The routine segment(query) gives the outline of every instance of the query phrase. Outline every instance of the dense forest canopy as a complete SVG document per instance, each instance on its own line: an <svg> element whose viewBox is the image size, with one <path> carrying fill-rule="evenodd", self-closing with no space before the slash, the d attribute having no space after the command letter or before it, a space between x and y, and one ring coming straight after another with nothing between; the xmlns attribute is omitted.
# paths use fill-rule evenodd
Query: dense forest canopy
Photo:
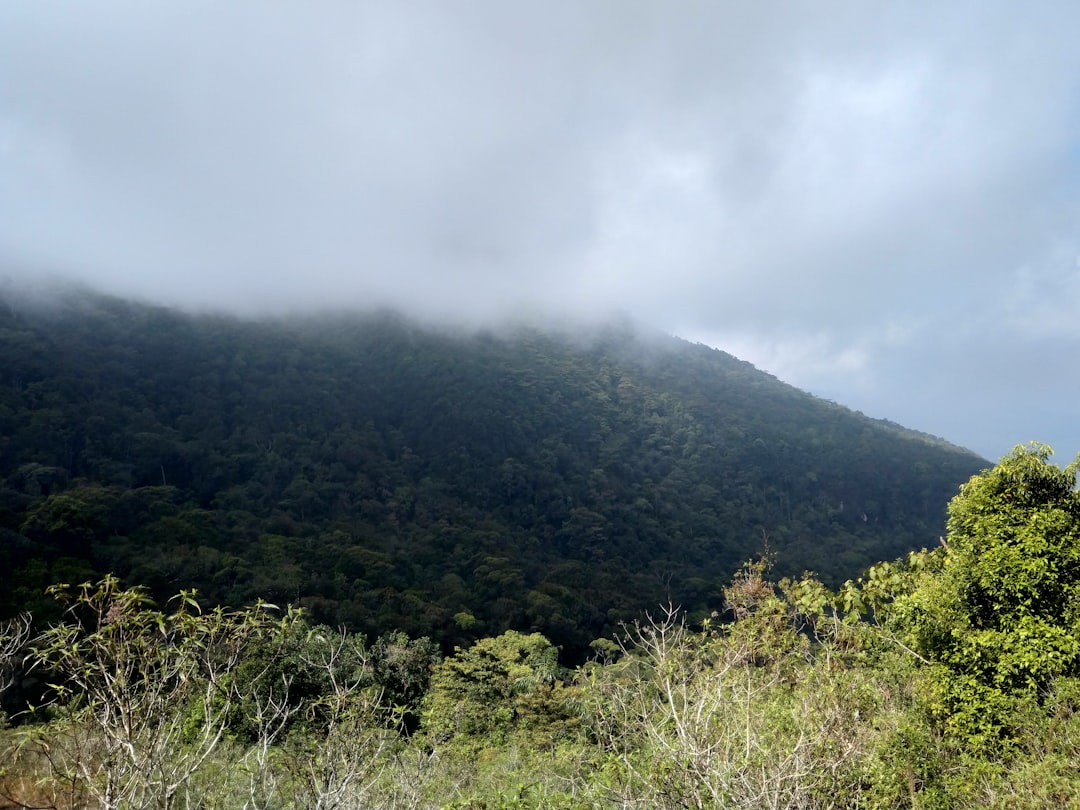
<svg viewBox="0 0 1080 810"><path fill-rule="evenodd" d="M1080 501L1075 485L1080 459L1062 469L1049 463L1049 447L1018 447L995 467L970 479L950 502L947 534L940 544L872 567L834 591L812 576L770 582L767 559L749 562L723 590L723 620L692 621L674 606L653 611L594 644L594 659L570 669L560 663L560 651L542 634L509 630L442 654L432 640L394 632L375 639L313 623L303 612L258 601L245 608L202 610L190 590L156 606L143 587L124 588L115 577L48 589L63 615L35 634L28 616L0 623L0 698L38 683L34 702L13 701L15 729L0 710L0 800L9 806L122 810L387 807L414 810L779 810L975 810L1056 810L1080 807Z"/></svg>
<svg viewBox="0 0 1080 810"><path fill-rule="evenodd" d="M779 576L809 569L834 586L871 564L935 542L945 527L945 505L957 486L988 463L962 449L806 394L721 351L649 332L624 319L584 330L510 326L497 331L430 329L389 312L255 320L180 312L83 292L34 301L7 292L0 308L0 552L13 584L0 595L0 614L11 616L28 607L46 618L55 607L41 596L47 584L88 580L109 572L160 597L194 586L207 604L244 605L257 598L302 605L315 619L377 634L394 628L457 645L509 629L541 633L574 652L655 604L672 602L702 616L722 604L722 584L767 542Z"/></svg>

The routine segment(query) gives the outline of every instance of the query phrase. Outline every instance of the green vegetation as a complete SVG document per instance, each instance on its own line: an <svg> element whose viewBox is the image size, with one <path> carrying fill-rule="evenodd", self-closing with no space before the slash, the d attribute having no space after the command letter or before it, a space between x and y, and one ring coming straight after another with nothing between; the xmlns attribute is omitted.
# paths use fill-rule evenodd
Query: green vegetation
<svg viewBox="0 0 1080 810"><path fill-rule="evenodd" d="M497 333L427 330L391 314L263 321L200 317L88 295L35 302L7 295L0 310L0 558L9 574L0 612L0 805L118 810L200 808L790 808L1080 808L1080 461L1058 469L1044 446L1020 447L992 468L965 451L808 396L723 353L619 324L564 333L519 326ZM933 550L912 551L945 532Z"/></svg>
<svg viewBox="0 0 1080 810"><path fill-rule="evenodd" d="M463 646L441 660L430 643L393 634L373 643L262 603L243 611L201 611L189 592L157 610L141 588L122 590L115 579L51 589L63 610L61 621L30 640L20 620L0 631L3 665L23 660L54 683L46 701L4 734L0 794L21 806L128 808L452 808L456 810L626 808L817 808L1054 810L1080 807L1080 633L1075 596L1080 584L1080 496L1075 488L1080 459L1063 469L1050 465L1047 447L1021 447L964 485L949 506L948 533L939 547L875 566L833 593L813 576L770 582L768 559L746 564L723 591L722 613L695 624L674 607L644 616L595 646L597 659L571 670L559 666L556 648L542 635L510 631Z"/></svg>
<svg viewBox="0 0 1080 810"><path fill-rule="evenodd" d="M950 506L948 542L943 549L914 558L900 574L887 603L875 604L886 626L908 647L943 670L936 680L932 708L950 732L993 749L1012 744L1018 724L1026 723L1023 702L1034 697L1043 701L1058 687L1080 676L1080 495L1075 490L1079 459L1062 470L1048 463L1050 448L1035 445L1015 450L991 470L965 484Z"/></svg>
<svg viewBox="0 0 1080 810"><path fill-rule="evenodd" d="M673 602L699 621L722 601L722 586L767 538L777 574L795 576L811 569L832 588L878 560L895 558L942 534L947 497L986 462L956 448L809 396L719 351L639 331L627 323L566 332L515 326L500 333L427 330L391 314L257 321L190 315L83 293L39 301L0 292L0 552L10 584L0 592L0 619L30 609L41 623L59 618L58 606L42 596L50 583L96 581L109 572L162 602L182 588L196 588L207 605L241 606L260 599L301 606L313 620L378 637L393 630L434 639L444 652L508 630L545 635L575 664L648 605Z"/></svg>

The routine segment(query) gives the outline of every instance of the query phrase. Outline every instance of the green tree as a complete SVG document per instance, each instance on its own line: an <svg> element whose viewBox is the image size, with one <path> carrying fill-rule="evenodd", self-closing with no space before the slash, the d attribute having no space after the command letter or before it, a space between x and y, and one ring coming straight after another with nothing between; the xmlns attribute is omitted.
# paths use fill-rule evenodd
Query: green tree
<svg viewBox="0 0 1080 810"><path fill-rule="evenodd" d="M323 694L306 702L303 715L304 726L292 729L285 739L285 769L289 775L284 791L289 800L286 806L328 810L366 806L371 800L370 794L378 780L382 756L397 739L395 711L385 704L382 690L373 684L372 659L362 636L315 626L310 632L299 656L305 666L317 672L325 685ZM269 728L279 727L273 721Z"/></svg>
<svg viewBox="0 0 1080 810"><path fill-rule="evenodd" d="M945 728L971 742L992 744L1010 737L1010 716L1022 698L1043 701L1055 678L1080 675L1080 496L1075 489L1080 458L1062 469L1049 462L1052 451L1045 445L1018 446L996 466L970 479L950 503L947 541L925 559L911 589L883 609L904 643L939 671L931 680L931 708L945 723Z"/></svg>
<svg viewBox="0 0 1080 810"><path fill-rule="evenodd" d="M139 807L166 810L179 804L188 784L223 739L232 707L240 699L232 675L249 643L275 635L283 625L270 617L265 604L233 613L219 609L203 614L191 591L179 594L169 613L152 608L144 589L123 589L115 577L107 577L97 583L55 586L51 592L67 607L66 620L46 630L31 643L31 660L57 681L52 723L32 729L31 742L40 746L60 782L75 785L104 810Z"/></svg>
<svg viewBox="0 0 1080 810"><path fill-rule="evenodd" d="M423 729L430 740L436 743L453 741L457 744L479 748L505 744L518 729L549 730L565 717L556 698L558 668L556 648L542 635L509 631L495 638L483 638L467 649L457 648L455 653L434 667L428 692L423 701Z"/></svg>
<svg viewBox="0 0 1080 810"><path fill-rule="evenodd" d="M614 664L586 669L582 700L592 739L597 742L603 789L609 806L663 808L831 808L853 806L861 790L862 774L871 755L873 723L885 716L885 691L875 673L845 667L839 642L827 632L804 635L804 616L763 577L764 563L748 565L725 592L734 622L694 631L675 607L630 625L620 643L623 656Z"/></svg>
<svg viewBox="0 0 1080 810"><path fill-rule="evenodd" d="M414 731L417 724L420 702L428 689L432 669L441 659L437 645L428 638L411 639L400 630L381 635L372 646L374 683L382 690L384 702L400 711L407 730Z"/></svg>

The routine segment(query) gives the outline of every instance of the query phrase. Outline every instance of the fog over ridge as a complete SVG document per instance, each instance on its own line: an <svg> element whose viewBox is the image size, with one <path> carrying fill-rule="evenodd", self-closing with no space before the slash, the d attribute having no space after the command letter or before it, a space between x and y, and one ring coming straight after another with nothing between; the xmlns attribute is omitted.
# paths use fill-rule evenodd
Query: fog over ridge
<svg viewBox="0 0 1080 810"><path fill-rule="evenodd" d="M111 2L0 3L0 276L33 277L56 273L114 293L193 308L224 308L247 314L338 307L395 307L417 317L495 321L521 311L590 315L622 310L663 330L718 346L814 393L971 447L991 459L1032 438L1051 442L1066 461L1080 448L1080 430L1069 411L1080 392L1074 359L1080 351L1080 53L1074 44L1080 9L1062 1L1021 9L1001 3L911 4L883 9L846 2L670 5L646 2L551 3L534 8L489 1L455 4L138 2Z"/></svg>

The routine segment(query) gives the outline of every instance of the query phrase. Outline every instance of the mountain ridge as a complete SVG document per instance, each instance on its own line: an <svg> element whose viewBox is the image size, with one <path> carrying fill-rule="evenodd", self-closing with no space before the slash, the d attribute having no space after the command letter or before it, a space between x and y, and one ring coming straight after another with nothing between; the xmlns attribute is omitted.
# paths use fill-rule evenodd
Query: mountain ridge
<svg viewBox="0 0 1080 810"><path fill-rule="evenodd" d="M161 596L195 585L210 602L237 603L257 597L302 603L318 618L375 633L396 627L456 644L501 629L539 630L575 650L639 612L669 598L699 613L722 607L722 586L741 563L767 545L781 575L812 569L832 583L857 574L866 566L934 541L943 529L945 505L960 483L989 463L961 448L807 394L723 351L648 331L626 319L581 331L520 324L492 329L434 329L389 311L267 319L196 315L94 294L40 308L7 299L0 315L0 341L8 356L0 383L0 547L18 575L2 609L10 614L51 582L111 570Z"/></svg>

